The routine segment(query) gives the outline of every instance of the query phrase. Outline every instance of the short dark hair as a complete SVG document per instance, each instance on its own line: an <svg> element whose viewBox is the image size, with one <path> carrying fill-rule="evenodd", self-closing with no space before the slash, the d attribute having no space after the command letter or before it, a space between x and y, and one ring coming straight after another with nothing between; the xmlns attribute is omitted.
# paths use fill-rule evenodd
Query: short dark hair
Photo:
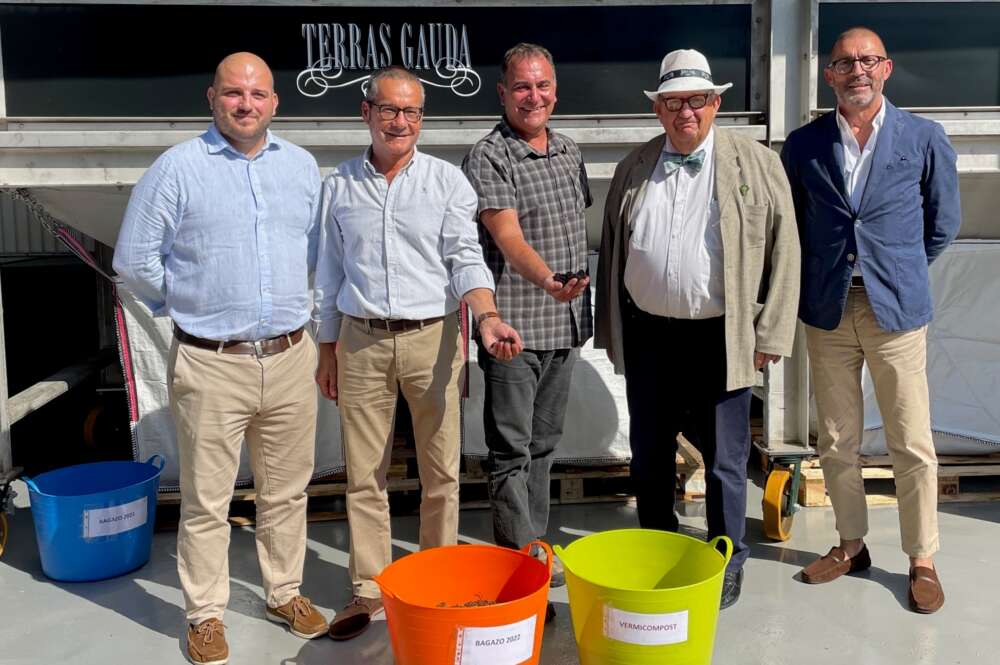
<svg viewBox="0 0 1000 665"><path fill-rule="evenodd" d="M536 44L531 43L521 42L507 50L501 63L500 70L500 83L505 85L507 72L512 62L534 57L541 57L547 60L553 69L553 73L555 73L555 65L553 57L550 51L544 47Z"/></svg>
<svg viewBox="0 0 1000 665"><path fill-rule="evenodd" d="M370 75L366 83L366 88L365 101L369 102L373 102L377 99L379 82L384 79L404 80L414 83L420 88L422 101L425 98L425 92L424 87L418 76L408 69L399 65L390 65L390 66L378 69Z"/></svg>

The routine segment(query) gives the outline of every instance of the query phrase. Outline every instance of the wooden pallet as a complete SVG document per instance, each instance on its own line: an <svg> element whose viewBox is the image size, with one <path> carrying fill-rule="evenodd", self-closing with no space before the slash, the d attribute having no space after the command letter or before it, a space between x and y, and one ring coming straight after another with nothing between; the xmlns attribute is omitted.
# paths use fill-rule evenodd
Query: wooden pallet
<svg viewBox="0 0 1000 665"><path fill-rule="evenodd" d="M552 472L552 504L571 504L626 501L633 499L628 465L592 466L556 465ZM676 458L677 474L677 498L684 500L696 500L704 498L705 484L702 455L682 436L678 438L678 449ZM420 484L417 472L415 451L398 440L394 444L388 475L387 489L392 494L412 494L419 491ZM461 491L461 507L467 509L486 508L490 506L486 493L486 475L479 460L467 459L460 477ZM346 475L338 475L310 484L306 491L310 499L345 495L347 487ZM343 511L311 510L309 514L310 521L345 519ZM255 488L236 489L233 498L233 503L252 502L256 497ZM175 506L180 503L180 493L175 492L159 494L158 505ZM240 526L253 525L253 518L245 515L230 516L230 523Z"/></svg>
<svg viewBox="0 0 1000 665"><path fill-rule="evenodd" d="M972 502L1000 500L1000 455L983 456L939 456L938 479L938 502ZM886 456L861 457L862 473L867 490L867 505L895 505L897 501L892 483L894 478L890 457ZM808 460L802 464L799 504L810 507L831 505L826 489L822 471L817 460Z"/></svg>

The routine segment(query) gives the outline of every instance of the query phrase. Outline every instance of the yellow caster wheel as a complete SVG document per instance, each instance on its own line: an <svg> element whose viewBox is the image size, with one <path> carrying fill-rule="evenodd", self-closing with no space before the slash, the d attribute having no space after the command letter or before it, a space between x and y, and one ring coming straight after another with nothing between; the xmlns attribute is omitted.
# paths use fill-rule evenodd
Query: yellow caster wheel
<svg viewBox="0 0 1000 665"><path fill-rule="evenodd" d="M796 499L791 494L791 487L792 473L788 468L775 466L767 478L762 505L763 511L763 526L765 535L772 540L785 541L790 538L794 515L790 509Z"/></svg>
<svg viewBox="0 0 1000 665"><path fill-rule="evenodd" d="M0 511L0 556L2 556L7 542L8 532L8 523L6 514Z"/></svg>

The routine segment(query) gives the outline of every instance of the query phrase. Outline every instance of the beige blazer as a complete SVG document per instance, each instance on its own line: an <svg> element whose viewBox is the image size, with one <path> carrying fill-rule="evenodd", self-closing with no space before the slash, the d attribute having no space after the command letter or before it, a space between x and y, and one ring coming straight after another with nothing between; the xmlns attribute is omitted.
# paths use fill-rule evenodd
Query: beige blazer
<svg viewBox="0 0 1000 665"><path fill-rule="evenodd" d="M715 194L720 206L724 270L727 391L747 387L755 384L754 351L788 357L792 350L798 306L800 275L800 248L790 189L778 155L764 146L725 129L715 127ZM621 306L624 289L624 272L631 232L629 223L634 203L640 199L663 150L666 135L661 135L632 151L616 168L606 201L596 289L595 347L604 348L617 373L624 373Z"/></svg>

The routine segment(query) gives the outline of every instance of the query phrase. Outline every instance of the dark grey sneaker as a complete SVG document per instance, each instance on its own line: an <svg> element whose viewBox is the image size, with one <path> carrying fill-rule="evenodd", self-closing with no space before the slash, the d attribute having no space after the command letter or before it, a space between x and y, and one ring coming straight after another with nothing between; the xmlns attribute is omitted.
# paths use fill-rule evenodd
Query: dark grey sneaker
<svg viewBox="0 0 1000 665"><path fill-rule="evenodd" d="M720 609L725 609L736 603L740 596L743 577L743 570L742 568L737 571L726 570L724 574L724 578L720 604Z"/></svg>
<svg viewBox="0 0 1000 665"><path fill-rule="evenodd" d="M566 584L564 567L558 557L554 555L551 573L550 588L562 587Z"/></svg>
<svg viewBox="0 0 1000 665"><path fill-rule="evenodd" d="M564 568L559 558L553 555L550 584L550 588L565 586L565 573ZM530 555L536 558L544 564L547 563L546 559L547 555L545 550L541 547L537 545L533 545L530 551Z"/></svg>

